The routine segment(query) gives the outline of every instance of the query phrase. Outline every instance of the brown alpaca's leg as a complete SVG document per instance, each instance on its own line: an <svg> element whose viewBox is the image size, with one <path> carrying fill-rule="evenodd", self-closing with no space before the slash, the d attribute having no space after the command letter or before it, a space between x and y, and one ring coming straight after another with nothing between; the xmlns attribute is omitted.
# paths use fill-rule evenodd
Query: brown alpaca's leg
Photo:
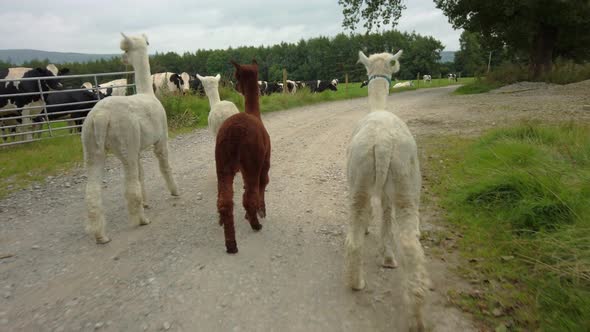
<svg viewBox="0 0 590 332"><path fill-rule="evenodd" d="M219 223L224 227L224 231L226 248L226 253L233 254L238 252L237 244L235 238L235 234L233 212L233 184L234 174L220 174L218 169L218 198L217 205L220 218Z"/></svg>
<svg viewBox="0 0 590 332"><path fill-rule="evenodd" d="M270 160L267 159L264 164L261 173L260 177L259 192L259 202L258 215L261 219L266 217L265 192L266 188L269 182L269 178L268 174L270 167Z"/></svg>
<svg viewBox="0 0 590 332"><path fill-rule="evenodd" d="M253 230L258 231L263 227L258 221L257 212L259 208L259 176L252 176L242 170L243 178L245 186L245 190L243 196L243 205L246 212L246 218L249 222Z"/></svg>

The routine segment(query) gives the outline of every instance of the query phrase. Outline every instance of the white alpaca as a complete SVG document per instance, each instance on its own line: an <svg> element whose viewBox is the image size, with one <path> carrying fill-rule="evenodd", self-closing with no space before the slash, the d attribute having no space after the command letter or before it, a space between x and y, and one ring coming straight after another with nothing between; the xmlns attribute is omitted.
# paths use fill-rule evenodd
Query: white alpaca
<svg viewBox="0 0 590 332"><path fill-rule="evenodd" d="M366 67L368 74L369 113L358 124L352 135L348 150L347 176L349 188L351 215L350 227L346 239L347 281L354 290L362 290L366 284L363 276L362 261L362 250L365 233L369 224L371 212L371 199L374 195L380 200L382 209L381 240L381 266L389 268L398 267L394 252L394 232L392 228L395 222L397 234L396 239L402 249L404 269L404 298L412 329L423 330L421 311L424 297L429 281L425 268L425 258L419 239L419 211L421 180L415 140L404 122L385 108L392 74L399 70L398 58L403 54L400 50L395 56L388 53L374 54L368 58L359 51L359 61ZM396 61L392 67L391 61Z"/></svg>
<svg viewBox="0 0 590 332"><path fill-rule="evenodd" d="M107 150L111 151L123 164L125 175L125 191L130 222L139 225L146 225L150 223L143 213L146 200L143 171L139 158L142 150L152 146L159 161L160 170L172 195L177 196L178 192L168 161L168 137L166 113L162 105L155 96L151 85L149 61L147 51L147 36L129 37L123 35L120 47L124 52L122 56L123 62L134 66L137 94L130 96L114 96L102 100L95 105L88 115L82 127L82 140L88 179L86 190L86 199L88 210L88 230L94 234L97 243L102 244L111 241L106 235L101 193L101 180Z"/></svg>
<svg viewBox="0 0 590 332"><path fill-rule="evenodd" d="M235 114L239 113L239 111L235 104L229 101L221 101L218 88L220 79L220 73L215 76L206 76L204 77L197 74L197 78L201 81L206 94L208 97L211 108L208 117L208 127L215 137L219 129L226 119Z"/></svg>

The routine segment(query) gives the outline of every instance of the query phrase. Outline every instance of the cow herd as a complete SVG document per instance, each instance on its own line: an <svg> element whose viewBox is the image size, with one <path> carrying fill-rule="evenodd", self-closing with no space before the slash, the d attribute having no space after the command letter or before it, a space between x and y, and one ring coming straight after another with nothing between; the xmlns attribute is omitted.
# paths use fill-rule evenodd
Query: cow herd
<svg viewBox="0 0 590 332"><path fill-rule="evenodd" d="M70 71L66 68L58 69L54 64L50 64L45 68L35 68L17 67L0 70L0 124L2 141L22 139L28 141L40 136L46 129L42 130L42 124L67 120L70 132L79 132L84 119L92 107L101 99L113 96L125 96L130 85L125 77L96 85L86 81L79 87L63 87L60 76L67 74ZM167 94L194 94L204 97L205 93L204 87L197 74L166 72L151 74L151 81L153 90L158 97ZM338 79L330 80L298 81L287 80L287 93L294 94L298 90L307 89L313 93L322 92L326 90L337 91ZM281 82L258 81L260 95L269 95L273 93L282 93L284 88ZM233 82L228 81L223 83L233 88Z"/></svg>
<svg viewBox="0 0 590 332"><path fill-rule="evenodd" d="M287 88L287 92L291 94L295 94L298 90L302 90L307 89L313 93L319 93L327 90L336 91L339 81L338 79L333 79L329 81L325 80L299 81L286 80ZM269 95L273 93L282 93L284 90L284 84L280 82L276 82L258 81L260 95Z"/></svg>

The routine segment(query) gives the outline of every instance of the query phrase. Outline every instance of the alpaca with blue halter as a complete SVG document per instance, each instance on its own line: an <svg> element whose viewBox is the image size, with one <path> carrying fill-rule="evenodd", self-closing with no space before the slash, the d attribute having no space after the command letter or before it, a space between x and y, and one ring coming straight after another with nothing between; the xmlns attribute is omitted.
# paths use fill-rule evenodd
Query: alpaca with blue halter
<svg viewBox="0 0 590 332"><path fill-rule="evenodd" d="M399 51L396 55L387 53L373 54L369 58L359 51L359 62L366 67L369 78L368 86L369 114L362 118L354 130L347 152L347 177L349 190L351 220L346 240L346 261L348 285L355 290L363 290L366 285L363 273L362 251L365 234L372 214L377 215L377 210L372 213L371 198L376 197L381 205L381 222L380 266L387 268L395 268L399 265L394 252L394 241L400 245L403 270L404 307L408 310L403 314L407 318L410 330L423 331L422 308L429 282L426 270L424 253L419 240L419 212L421 180L416 143L406 124L399 118L386 108L391 76L400 69L398 59L403 52ZM394 222L398 231L394 234Z"/></svg>

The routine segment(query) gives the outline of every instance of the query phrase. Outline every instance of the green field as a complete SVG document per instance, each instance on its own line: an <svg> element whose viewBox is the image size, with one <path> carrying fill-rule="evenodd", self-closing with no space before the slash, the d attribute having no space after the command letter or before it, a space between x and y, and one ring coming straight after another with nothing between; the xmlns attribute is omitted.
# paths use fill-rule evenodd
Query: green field
<svg viewBox="0 0 590 332"><path fill-rule="evenodd" d="M588 331L590 322L590 126L571 123L552 125L525 123L514 127L494 130L474 141L451 137L437 139L439 147L432 147L443 156L444 164L435 163L433 171L441 181L436 190L448 218L462 236L458 243L464 262L459 269L464 278L471 281L479 293L451 293L450 298L464 310L472 313L493 328L503 325L513 331Z"/></svg>

